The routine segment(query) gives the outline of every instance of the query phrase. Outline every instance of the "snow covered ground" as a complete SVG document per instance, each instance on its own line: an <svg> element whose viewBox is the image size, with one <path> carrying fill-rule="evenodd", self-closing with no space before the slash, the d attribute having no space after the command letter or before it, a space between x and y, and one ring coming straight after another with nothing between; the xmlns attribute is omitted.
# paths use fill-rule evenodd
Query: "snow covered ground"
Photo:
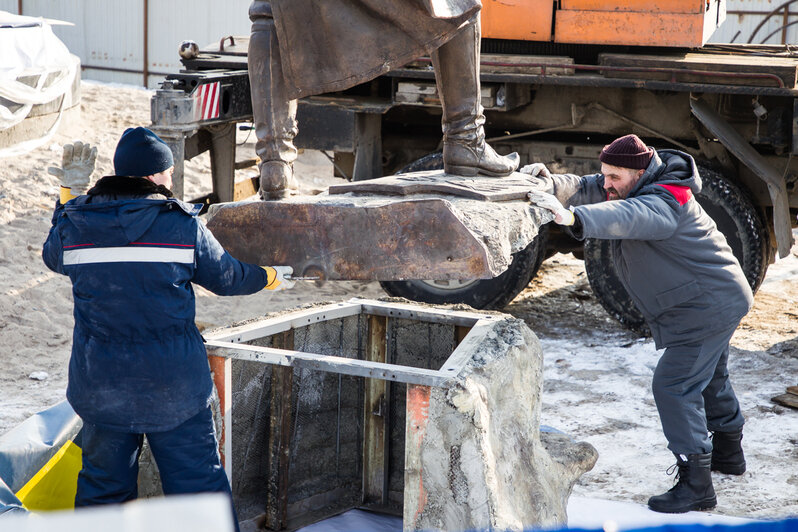
<svg viewBox="0 0 798 532"><path fill-rule="evenodd" d="M664 472L675 461L666 448L649 384L659 355L650 340L628 332L606 315L591 293L581 261L558 254L546 261L527 289L506 308L506 312L523 319L542 341L545 362L542 422L597 447L599 463L576 484L569 511L572 526L592 526L606 515L658 519L652 525L672 517L648 514L643 507L649 496L668 490L674 480ZM113 151L120 134L128 127L149 124L149 90L84 82L81 121L59 131L52 145L22 156L1 160L0 183L0 279L0 341L3 370L0 374L0 433L64 398L72 327L70 282L48 271L40 259L41 247L47 233L58 183L45 169L60 160L60 144L79 139L99 146L97 177L111 173ZM772 403L769 398L798 383L798 247L791 256L772 265L753 307L733 338L730 359L731 378L746 417L744 445L750 470L741 477L714 475L719 504L714 514L748 518L781 518L798 515L798 412ZM328 283L320 288L311 283L301 283L292 291L225 298L197 289L197 322L202 327L211 328L316 301L340 301L354 296L377 297L384 295L376 283ZM303 192L312 193L333 181L331 163L319 152L305 152L296 164ZM198 197L211 189L207 154L186 163L186 197ZM242 133L240 159L249 155L254 140Z"/></svg>

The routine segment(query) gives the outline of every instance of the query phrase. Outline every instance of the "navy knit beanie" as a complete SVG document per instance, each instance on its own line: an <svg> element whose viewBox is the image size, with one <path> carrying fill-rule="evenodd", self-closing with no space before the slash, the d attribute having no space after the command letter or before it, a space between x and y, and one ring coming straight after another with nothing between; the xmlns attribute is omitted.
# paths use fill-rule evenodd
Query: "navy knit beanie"
<svg viewBox="0 0 798 532"><path fill-rule="evenodd" d="M122 135L117 145L114 157L114 167L116 176L145 177L160 173L174 166L174 159L170 149L163 140L150 130L142 127L128 128Z"/></svg>
<svg viewBox="0 0 798 532"><path fill-rule="evenodd" d="M646 146L644 142L636 135L631 134L619 138L604 147L599 157L600 161L609 165L631 169L647 169L653 155L653 149Z"/></svg>

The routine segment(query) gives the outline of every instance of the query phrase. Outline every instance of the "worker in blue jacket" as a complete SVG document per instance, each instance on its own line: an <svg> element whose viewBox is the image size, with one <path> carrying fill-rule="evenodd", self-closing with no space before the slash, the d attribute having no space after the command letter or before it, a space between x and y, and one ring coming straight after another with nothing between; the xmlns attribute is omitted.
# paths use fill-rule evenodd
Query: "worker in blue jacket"
<svg viewBox="0 0 798 532"><path fill-rule="evenodd" d="M611 239L612 258L619 278L649 326L657 348L665 348L653 375L653 393L669 448L675 454L679 470L678 483L667 493L650 498L648 505L654 511L676 513L712 508L717 504L710 471L741 475L746 469L741 443L744 420L729 380L727 365L729 342L740 321L750 309L754 299L745 275L720 230L695 199L702 183L692 156L676 150L657 150L648 147L635 135L623 136L605 147L600 155L601 173L587 176L551 175L542 164L528 165L520 171L540 177L541 190L529 194L531 202L554 213L554 220L577 238Z"/></svg>
<svg viewBox="0 0 798 532"><path fill-rule="evenodd" d="M195 299L192 284L197 284L219 295L248 295L263 289L278 290L290 287L290 267L261 267L239 261L228 254L197 217L201 207L173 199L170 190L174 161L169 147L151 131L141 127L124 131L114 154L115 175L102 178L86 193L97 150L80 143L65 146L62 168L50 169L62 180L61 198L56 205L50 232L43 248L43 259L51 270L69 276L72 283L75 321L66 398L83 421L82 442L83 466L78 479L75 507L128 501L137 497L138 460L145 433L161 475L164 494L231 491L229 483L220 462L210 406L212 381L203 340L195 324Z"/></svg>

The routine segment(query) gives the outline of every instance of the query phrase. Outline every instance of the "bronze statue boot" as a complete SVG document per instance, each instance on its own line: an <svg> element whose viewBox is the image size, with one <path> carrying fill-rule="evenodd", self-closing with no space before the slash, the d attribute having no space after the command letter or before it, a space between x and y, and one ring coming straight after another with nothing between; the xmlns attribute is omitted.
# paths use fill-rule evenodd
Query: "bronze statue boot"
<svg viewBox="0 0 798 532"><path fill-rule="evenodd" d="M456 36L436 50L431 55L443 112L442 121L444 170L448 173L465 176L485 175L491 177L507 177L519 167L520 157L515 152L507 156L498 155L485 141L483 108L481 104L479 51L480 47L480 23L477 15L475 22L467 25Z"/></svg>
<svg viewBox="0 0 798 532"><path fill-rule="evenodd" d="M260 164L260 181L259 194L262 200L272 200L281 199L288 196L291 190L297 190L297 184L293 174L293 170L292 166L282 161L265 161Z"/></svg>
<svg viewBox="0 0 798 532"><path fill-rule="evenodd" d="M287 99L280 54L270 2L262 0L254 0L250 7L249 16L253 23L248 52L248 64L256 139L256 153L260 159L260 184L259 193L262 200L279 199L285 197L297 186L293 173L293 163L298 155L293 141L298 131L296 119L297 101Z"/></svg>

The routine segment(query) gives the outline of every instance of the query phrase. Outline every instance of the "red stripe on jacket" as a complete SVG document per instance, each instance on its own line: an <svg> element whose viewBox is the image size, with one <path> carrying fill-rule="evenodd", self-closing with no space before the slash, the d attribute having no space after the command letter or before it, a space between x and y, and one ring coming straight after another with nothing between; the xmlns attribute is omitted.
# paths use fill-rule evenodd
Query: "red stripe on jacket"
<svg viewBox="0 0 798 532"><path fill-rule="evenodd" d="M693 197L691 190L688 186L671 185L663 184L658 184L672 194L680 205L683 205Z"/></svg>

